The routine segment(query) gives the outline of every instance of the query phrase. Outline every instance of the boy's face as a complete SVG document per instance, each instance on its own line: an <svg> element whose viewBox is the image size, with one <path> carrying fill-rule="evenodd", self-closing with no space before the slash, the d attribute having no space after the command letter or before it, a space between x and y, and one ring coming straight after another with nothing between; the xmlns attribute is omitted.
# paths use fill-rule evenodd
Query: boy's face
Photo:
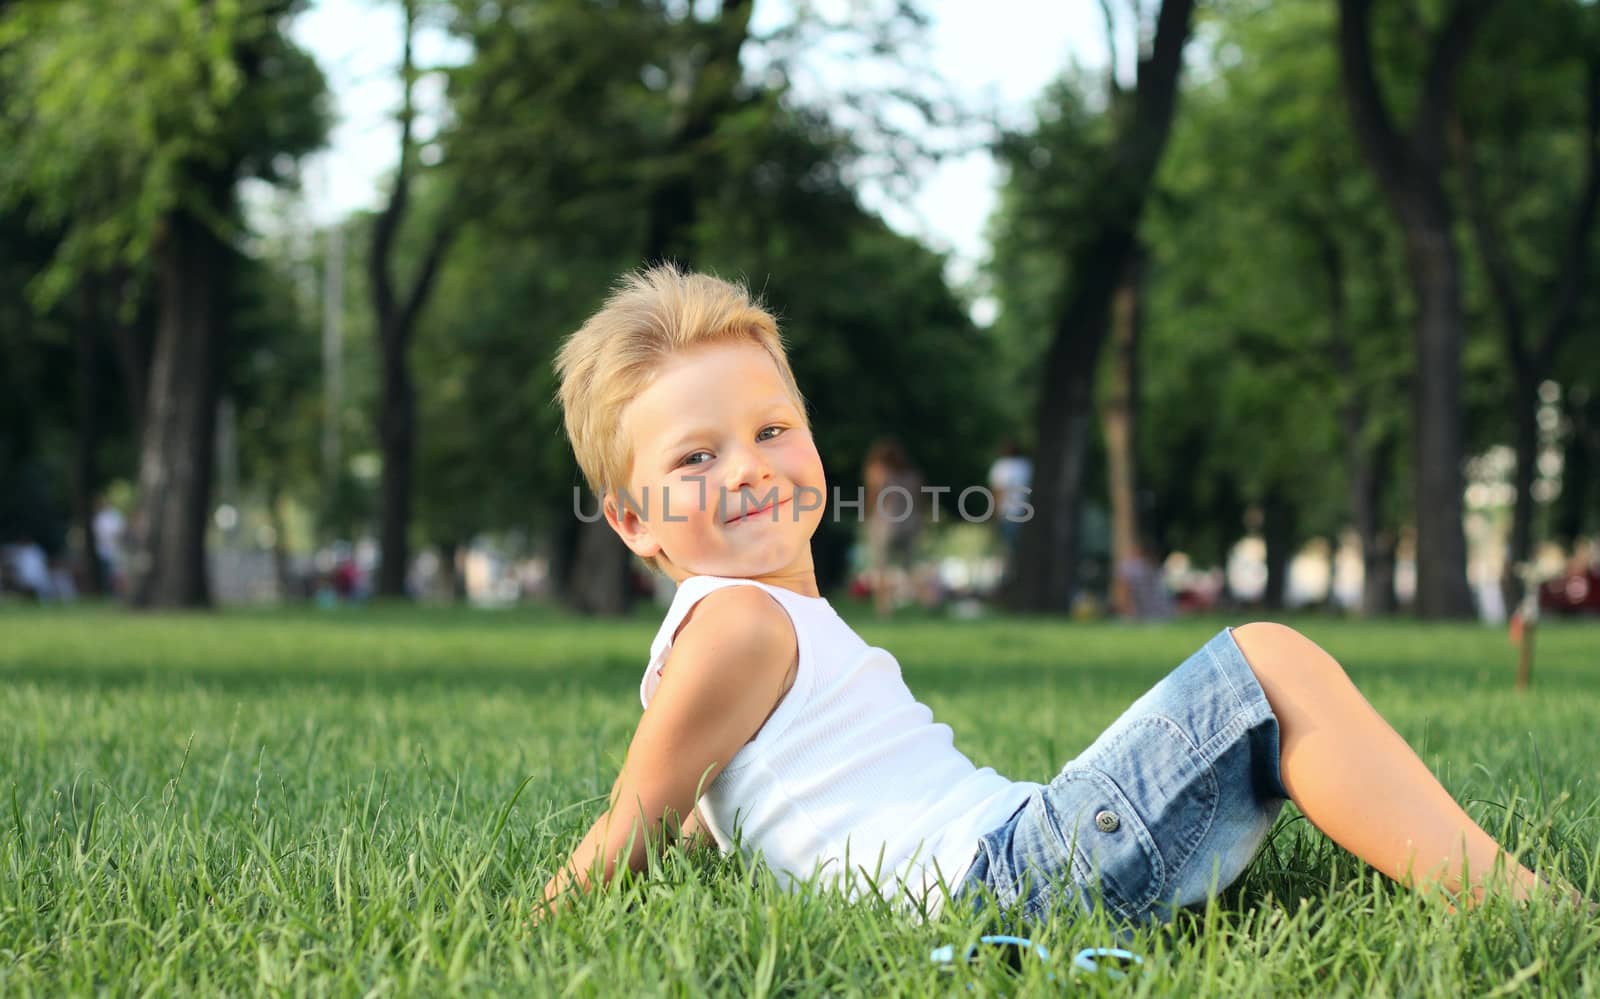
<svg viewBox="0 0 1600 999"><path fill-rule="evenodd" d="M702 346L671 358L623 413L622 428L632 444L633 458L626 497L606 497L605 516L631 550L643 557L657 556L662 569L677 581L700 574L784 581L815 591L810 540L821 520L826 478L813 439L773 360L761 346L746 342Z"/></svg>

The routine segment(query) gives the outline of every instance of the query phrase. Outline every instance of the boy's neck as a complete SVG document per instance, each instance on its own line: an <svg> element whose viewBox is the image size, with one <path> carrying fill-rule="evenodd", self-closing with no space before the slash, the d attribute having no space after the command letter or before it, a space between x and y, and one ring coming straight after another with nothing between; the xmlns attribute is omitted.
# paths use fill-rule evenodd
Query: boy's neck
<svg viewBox="0 0 1600 999"><path fill-rule="evenodd" d="M790 591L802 596L817 599L821 598L820 590L817 584L814 571L809 569L763 575L743 577L720 577L724 578L746 578L750 580ZM706 573L684 572L674 565L666 567L666 574L679 586L688 579L698 575L711 575Z"/></svg>

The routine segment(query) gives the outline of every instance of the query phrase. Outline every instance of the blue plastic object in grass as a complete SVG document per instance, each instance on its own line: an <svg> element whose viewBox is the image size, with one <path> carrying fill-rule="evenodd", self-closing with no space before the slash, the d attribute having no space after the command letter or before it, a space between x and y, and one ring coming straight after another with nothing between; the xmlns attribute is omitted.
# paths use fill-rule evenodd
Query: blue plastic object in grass
<svg viewBox="0 0 1600 999"><path fill-rule="evenodd" d="M968 947L961 957L962 963L970 963L976 958L980 947L988 948L1002 952L1010 966L1020 972L1025 954L1032 953L1041 963L1048 962L1050 956L1048 950L1026 938L1006 935L986 935L979 938L978 942ZM942 965L942 970L953 971L956 961L954 945L946 945L930 951L930 961ZM1053 980L1055 976L1050 972L1048 979Z"/></svg>
<svg viewBox="0 0 1600 999"><path fill-rule="evenodd" d="M1083 948L1075 954L1072 963L1073 971L1102 975L1112 980L1124 980L1128 971L1142 963L1142 958L1130 951L1119 948ZM987 935L979 938L978 942L968 947L962 955L961 963L970 963L976 958L980 947L1001 951L1013 969L1020 971L1026 954L1032 954L1042 963L1048 963L1050 956L1047 949L1026 938L1006 935ZM956 963L955 945L946 945L930 951L930 960L941 966L941 970L953 971ZM1056 975L1052 972L1047 974L1047 979L1053 981Z"/></svg>
<svg viewBox="0 0 1600 999"><path fill-rule="evenodd" d="M1073 966L1075 970L1096 974L1101 974L1113 980L1120 980L1126 977L1126 972L1141 964L1143 958L1127 950L1119 948L1085 948L1074 955Z"/></svg>

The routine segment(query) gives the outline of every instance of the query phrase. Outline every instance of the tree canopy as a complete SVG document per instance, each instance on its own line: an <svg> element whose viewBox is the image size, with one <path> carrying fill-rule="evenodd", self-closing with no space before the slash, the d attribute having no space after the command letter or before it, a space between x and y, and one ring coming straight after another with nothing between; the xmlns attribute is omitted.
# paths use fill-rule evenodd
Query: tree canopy
<svg viewBox="0 0 1600 999"><path fill-rule="evenodd" d="M218 404L235 414L238 497L259 512L280 574L330 542L374 536L392 557L384 588L402 594L413 550L452 554L481 536L549 556L575 605L596 612L626 608L626 553L602 526L586 531L573 514L579 476L558 424L551 357L623 272L665 258L746 282L779 316L832 485L852 497L870 444L895 435L951 507L1009 438L1037 458L1036 505L1008 595L1013 607L1058 612L1103 583L1099 511L1112 508L1113 534L1219 565L1246 534L1266 542L1270 602L1282 600L1289 561L1309 540L1359 538L1370 614L1394 609L1396 563L1419 559L1419 607L1436 616L1463 613L1468 581L1454 546L1464 527L1508 538L1507 583L1544 537L1568 543L1597 525L1600 456L1594 267L1600 199L1600 24L1593 3L1381 5L1358 0L1104 6L1110 38L1135 37L1135 58L1112 67L1064 67L1024 125L991 136L1003 177L981 281L954 288L948 260L866 208L865 184L931 163L927 125L959 119L960 107L920 63L928 15L898 1L861 5L836 23L804 4L778 27L755 28L749 0L687 5L641 0L389 0L409 29L452 37L465 57L438 67L395 51L402 139L379 205L338 222L341 241L292 212L298 159L322 143L331 119L323 73L286 31L305 5L287 0L63 0L0 4L0 433L0 533L82 548L95 493L115 481L137 496L136 597L151 604L204 603ZM828 41L880 66L864 83L797 87L810 53ZM858 527L846 508L816 539L823 586L843 581ZM1477 493L1451 477L1505 466L1505 482ZM241 190L259 180L290 192L243 208ZM318 441L332 420L344 442L333 467ZM974 323L973 290L993 298L993 324ZM331 274L342 274L343 303L322 298ZM424 82L443 102L422 114ZM329 349L343 372L330 395Z"/></svg>

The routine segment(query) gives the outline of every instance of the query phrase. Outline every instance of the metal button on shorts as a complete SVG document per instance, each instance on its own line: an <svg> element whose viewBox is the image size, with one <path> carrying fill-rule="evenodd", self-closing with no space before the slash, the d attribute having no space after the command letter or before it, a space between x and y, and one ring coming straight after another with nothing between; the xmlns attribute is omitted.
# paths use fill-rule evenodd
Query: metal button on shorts
<svg viewBox="0 0 1600 999"><path fill-rule="evenodd" d="M1120 826L1120 819L1116 813L1109 810L1101 810L1096 814L1094 819L1096 826L1101 832L1110 833L1117 831Z"/></svg>

